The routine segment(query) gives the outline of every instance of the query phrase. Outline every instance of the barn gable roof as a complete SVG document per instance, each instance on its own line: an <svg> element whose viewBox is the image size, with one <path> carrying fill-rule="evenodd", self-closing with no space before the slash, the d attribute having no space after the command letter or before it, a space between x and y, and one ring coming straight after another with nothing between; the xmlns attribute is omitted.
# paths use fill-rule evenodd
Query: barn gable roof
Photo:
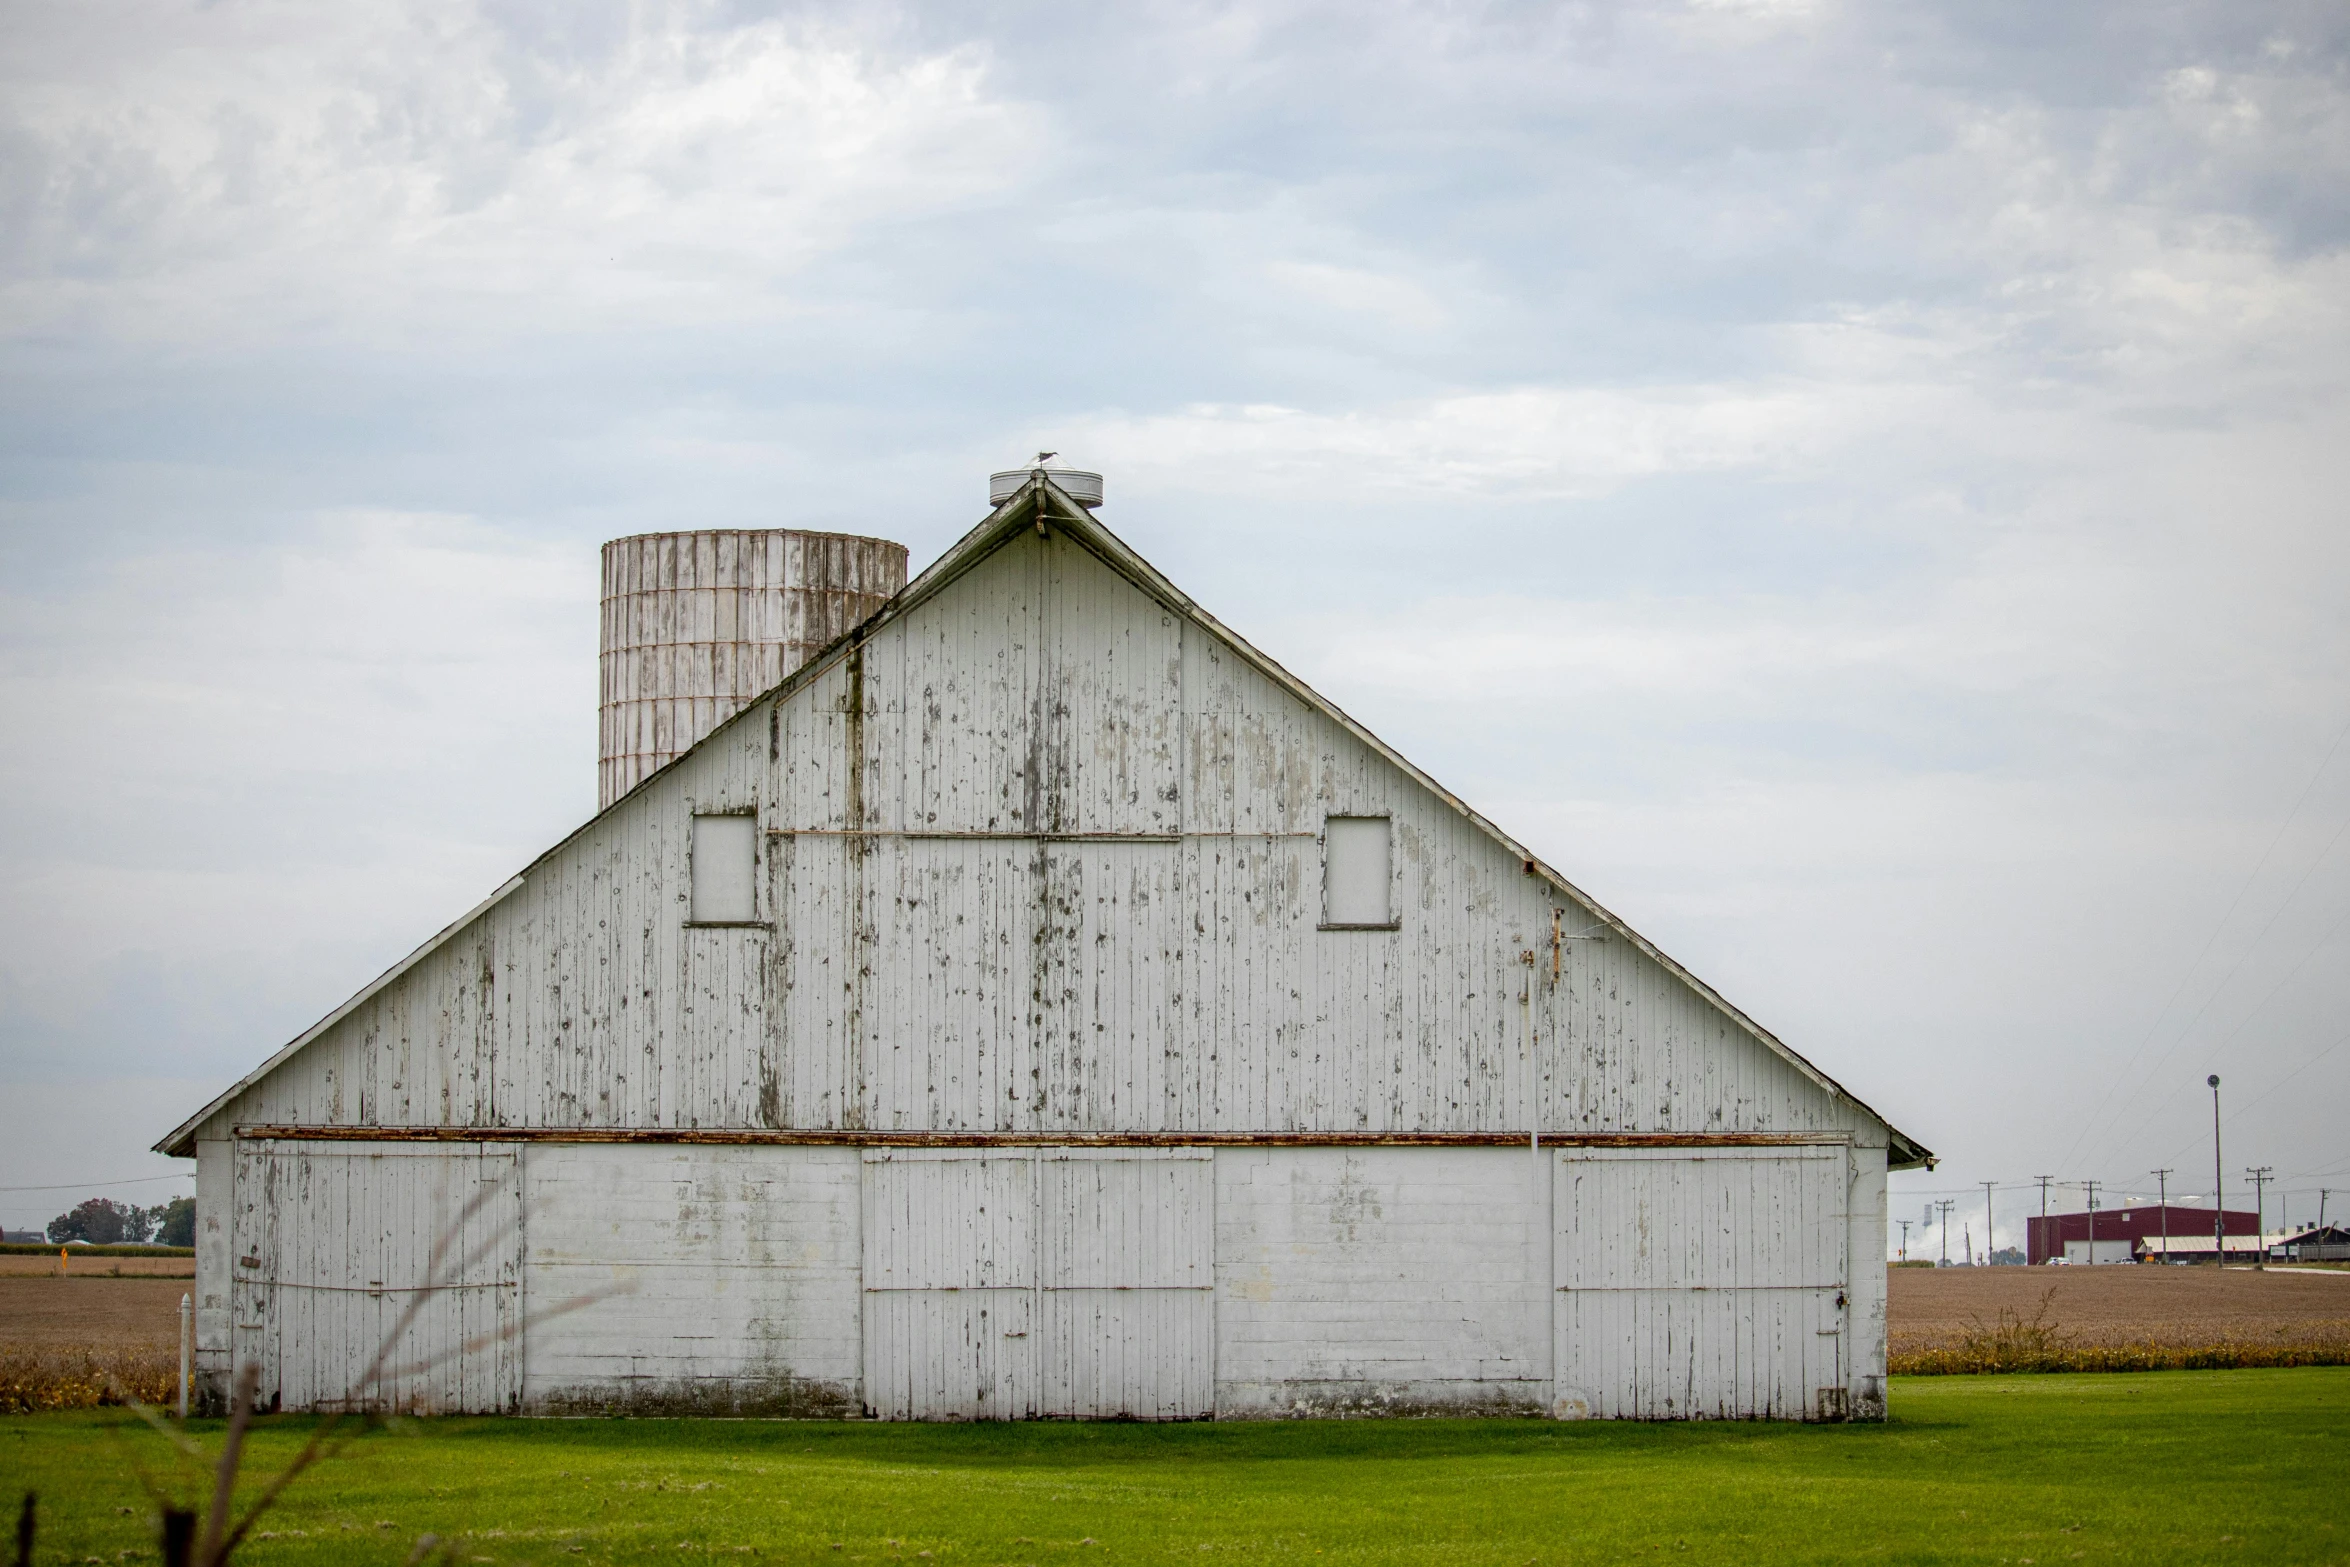
<svg viewBox="0 0 2350 1567"><path fill-rule="evenodd" d="M948 588L1024 528L1056 528L1164 608L1201 629L1294 700L1319 713L1473 824L1538 878L1588 911L1592 918L1655 963L1831 1098L1847 1101L1887 1127L1889 1167L1897 1170L1931 1164L1934 1156L1611 912L1359 723L1210 614L1040 471L871 617L815 656L778 686L720 724L685 755L691 755L773 701L785 700L835 666L850 650ZM191 1156L199 1127L528 882L532 873L552 860L623 802L616 800L469 911L273 1055L154 1145L158 1153ZM667 773L665 768L640 782L623 801Z"/></svg>

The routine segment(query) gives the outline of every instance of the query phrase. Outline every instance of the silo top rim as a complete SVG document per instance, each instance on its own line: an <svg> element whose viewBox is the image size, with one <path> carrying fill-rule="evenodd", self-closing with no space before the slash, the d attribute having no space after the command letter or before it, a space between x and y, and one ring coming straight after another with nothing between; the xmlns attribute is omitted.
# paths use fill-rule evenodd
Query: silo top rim
<svg viewBox="0 0 2350 1567"><path fill-rule="evenodd" d="M876 536L787 526L769 527L689 527L657 530L605 540L604 547L662 538L710 535L719 536L757 537L780 534L816 539L836 539L860 543L883 545L901 550L906 547L892 540Z"/></svg>

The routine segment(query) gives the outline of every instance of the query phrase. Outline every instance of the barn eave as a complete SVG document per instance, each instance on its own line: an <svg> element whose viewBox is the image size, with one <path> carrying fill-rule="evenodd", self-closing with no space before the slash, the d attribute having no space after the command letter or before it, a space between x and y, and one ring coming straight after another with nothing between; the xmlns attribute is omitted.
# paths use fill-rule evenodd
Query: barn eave
<svg viewBox="0 0 2350 1567"><path fill-rule="evenodd" d="M174 1157L195 1157L195 1138L203 1124L345 1018L444 946L525 884L526 875L517 874L468 912L429 939L311 1027L284 1046L153 1146L153 1151Z"/></svg>

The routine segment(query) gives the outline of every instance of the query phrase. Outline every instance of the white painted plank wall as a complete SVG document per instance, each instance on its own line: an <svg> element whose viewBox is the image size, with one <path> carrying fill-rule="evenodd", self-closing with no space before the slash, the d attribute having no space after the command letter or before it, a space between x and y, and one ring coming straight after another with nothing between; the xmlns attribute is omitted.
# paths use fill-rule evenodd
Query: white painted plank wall
<svg viewBox="0 0 2350 1567"><path fill-rule="evenodd" d="M1852 1418L1883 1419L1886 1413L1887 1310L1888 1276L1880 1261L1885 1255L1887 1231L1887 1156L1885 1148L1854 1145L1846 1247L1849 1303L1846 1318L1849 1342L1845 1366Z"/></svg>
<svg viewBox="0 0 2350 1567"><path fill-rule="evenodd" d="M245 1143L238 1192L239 1253L257 1260L243 1289L239 1354L269 1367L265 1393L295 1408L343 1396L466 1194L487 1179L520 1196L475 1221L466 1287L427 1313L403 1361L492 1340L395 1390L410 1406L560 1412L830 1414L868 1405L897 1418L989 1418L1541 1411L1644 1418L1816 1415L1820 1388L1843 1385L1856 1413L1878 1414L1882 1269L1862 1268L1843 1318L1843 1147L1678 1154L1649 1150L1371 1148L880 1150L717 1146ZM1851 1323L1858 1360L1824 1332ZM1870 1212L1881 1203L1864 1171L1854 1188Z"/></svg>
<svg viewBox="0 0 2350 1567"><path fill-rule="evenodd" d="M511 1412L519 1398L521 1205L515 1151L498 1145L330 1144L262 1141L244 1144L239 1152L232 1267L234 1356L262 1365L261 1403L293 1409L376 1406L423 1412Z"/></svg>
<svg viewBox="0 0 2350 1567"><path fill-rule="evenodd" d="M1215 1412L1213 1158L1203 1150L1026 1150L1008 1153L938 1150L871 1151L866 1155L865 1320L869 1388L876 1410L895 1418L1135 1417L1200 1419Z"/></svg>
<svg viewBox="0 0 2350 1567"><path fill-rule="evenodd" d="M249 1094L230 1119L338 1124L916 1127L1024 1130L1516 1130L1539 1115L1549 1131L1873 1130L1651 961L1620 942L1573 942L1555 983L1547 959L1551 897L1461 816L1060 538L1025 536L772 712L756 712L590 829L524 887ZM684 852L691 811L749 806L762 812L768 931L684 928ZM1396 820L1399 932L1319 932L1319 823L1328 812L1391 812ZM907 833L1026 833L1183 833L1176 842L911 837ZM852 815L875 836L843 837Z"/></svg>
<svg viewBox="0 0 2350 1567"><path fill-rule="evenodd" d="M205 1387L227 1387L231 1364L235 1216L240 1206L236 1192L237 1142L225 1137L199 1139L197 1146L195 1270L193 1289L196 1376Z"/></svg>
<svg viewBox="0 0 2350 1567"><path fill-rule="evenodd" d="M533 1325L525 1338L524 1407L543 1412L834 1414L856 1411L861 1397L860 1299L861 1169L856 1149L543 1145L523 1149L529 1217L523 1279Z"/></svg>
<svg viewBox="0 0 2350 1567"><path fill-rule="evenodd" d="M864 1216L864 1319L868 1403L884 1418L1019 1419L1038 1414L1036 1159L1028 1150L998 1156L959 1151L867 1151Z"/></svg>
<svg viewBox="0 0 2350 1567"><path fill-rule="evenodd" d="M1793 1150L1565 1149L1557 1157L1557 1398L1567 1410L1610 1418L1802 1418L1843 1411L1847 1382L1844 1350L1848 1225L1848 1155L1836 1147ZM1821 1389L1839 1390L1822 1408Z"/></svg>
<svg viewBox="0 0 2350 1567"><path fill-rule="evenodd" d="M1221 1149L1217 1156L1218 1376L1221 1414L1447 1413L1538 1412L1548 1405L1547 1201L1529 1153L1505 1149Z"/></svg>
<svg viewBox="0 0 2350 1567"><path fill-rule="evenodd" d="M1046 1415L1081 1418L1195 1419L1215 1413L1215 1156L1198 1149L1041 1150L1038 1157L1039 1400Z"/></svg>

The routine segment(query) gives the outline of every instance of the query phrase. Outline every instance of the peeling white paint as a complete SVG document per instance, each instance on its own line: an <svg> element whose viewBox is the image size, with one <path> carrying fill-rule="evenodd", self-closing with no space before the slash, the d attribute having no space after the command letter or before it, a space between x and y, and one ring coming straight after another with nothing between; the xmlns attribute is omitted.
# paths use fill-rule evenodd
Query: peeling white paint
<svg viewBox="0 0 2350 1567"><path fill-rule="evenodd" d="M517 1191L531 1195L516 1287L533 1312L587 1281L625 1277L637 1291L524 1335L498 1407L820 1408L860 1405L903 1416L1545 1410L1654 1417L1873 1413L1882 1386L1882 1283L1846 1276L1883 1230L1883 1177L1894 1132L1336 713L1187 608L1078 517L1001 527L948 558L860 638L755 703L528 870L522 882L176 1136L200 1150L200 1190L267 1203L277 1160L236 1128L453 1130L482 1140L410 1158L485 1159L508 1136ZM692 1148L545 1141L562 1131L643 1136L789 1130L1056 1136L1262 1137L1212 1150ZM1388 818L1395 928L1323 929L1321 838L1331 816ZM749 812L758 822L756 922L697 927L685 902L695 813ZM1280 1134L1810 1138L1812 1147L1751 1149L1742 1163L1684 1150L1273 1146ZM1726 1291L1738 1338L1732 1374L1692 1360L1690 1333L1733 1334L1714 1304L1674 1304L1658 1291ZM1592 1285L1581 1271L1619 1229L1649 1226L1630 1284ZM1798 1259L1806 1339L1783 1317L1771 1268ZM1722 1252L1707 1225L1724 1202L1758 1205ZM217 1309L202 1317L208 1367L223 1371L230 1344ZM200 1289L209 1309L224 1258L199 1244ZM316 1221L290 1212L266 1221L285 1239ZM1717 1187L1733 1164L1752 1180L1743 1197Z"/></svg>

